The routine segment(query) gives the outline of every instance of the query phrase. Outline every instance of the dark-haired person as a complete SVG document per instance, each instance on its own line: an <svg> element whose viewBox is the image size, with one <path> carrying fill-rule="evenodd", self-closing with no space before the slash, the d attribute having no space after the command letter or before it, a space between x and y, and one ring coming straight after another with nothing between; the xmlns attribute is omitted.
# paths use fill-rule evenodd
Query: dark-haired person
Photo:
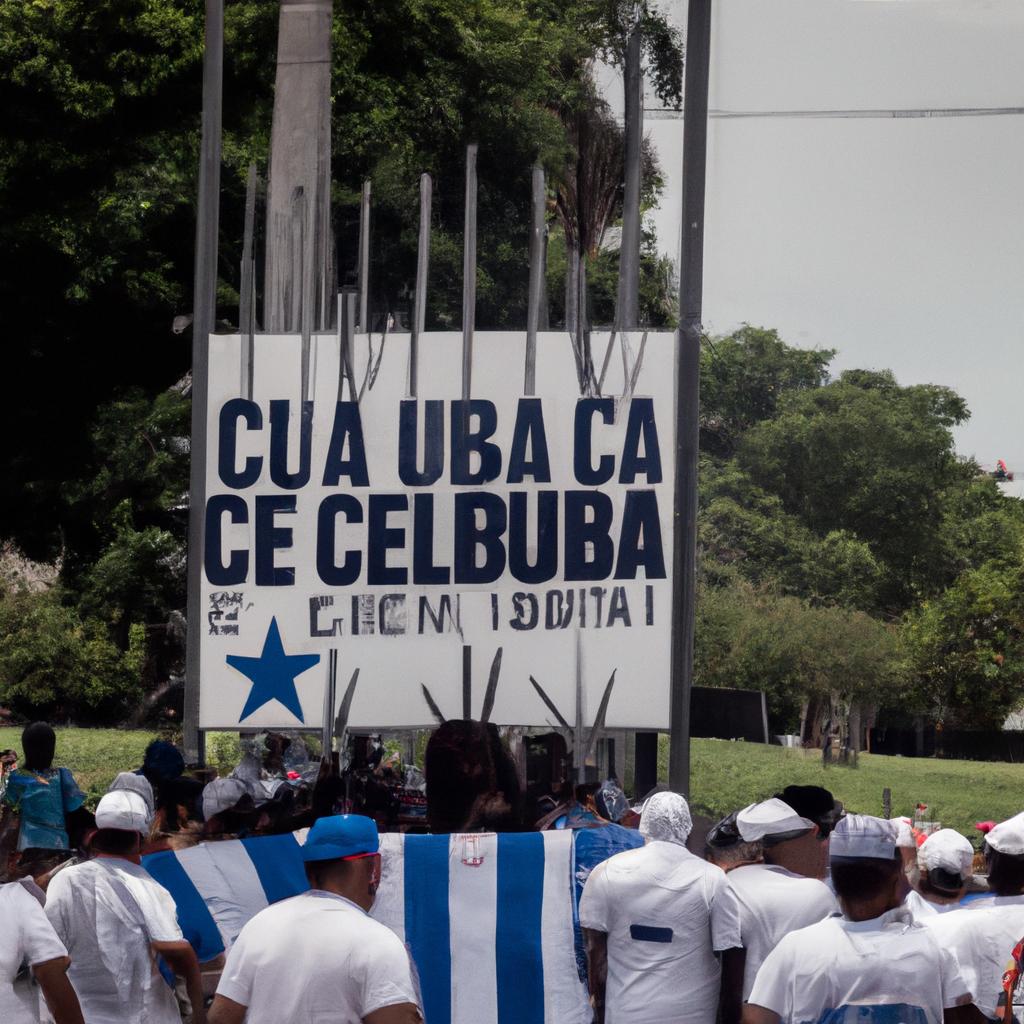
<svg viewBox="0 0 1024 1024"><path fill-rule="evenodd" d="M915 923L903 902L906 884L896 846L897 827L891 822L864 815L848 815L838 823L831 837L830 860L831 876L843 913L786 935L762 963L743 1014L743 1024L794 1024L810 1022L856 1022L860 1024L928 1024L981 1021L952 953L937 942L931 929Z"/></svg>
<svg viewBox="0 0 1024 1024"><path fill-rule="evenodd" d="M760 843L764 862L739 866L729 871L727 878L739 904L741 943L743 949L742 1000L747 999L762 961L787 933L820 921L836 910L835 898L825 883L792 870L789 865L812 859L819 845L817 825L799 815L784 801L774 798L747 807L737 813L736 826L743 843ZM740 1001L730 997L726 1005L737 1007Z"/></svg>
<svg viewBox="0 0 1024 1024"><path fill-rule="evenodd" d="M9 773L3 797L4 816L17 812L21 821L16 848L68 849L77 844L81 832L91 824L91 817L83 807L85 798L68 768L53 768L56 744L56 733L47 723L37 722L25 728L22 734L23 763Z"/></svg>
<svg viewBox="0 0 1024 1024"><path fill-rule="evenodd" d="M378 829L370 818L360 815L337 815L318 819L309 832L301 850L311 891L265 908L246 924L229 953L209 1016L210 1024L383 1024L421 1024L420 1001L409 957L400 939L385 926L369 917L381 876Z"/></svg>
<svg viewBox="0 0 1024 1024"><path fill-rule="evenodd" d="M919 870L918 889L908 892L906 903L916 920L956 910L965 893L967 883L971 879L974 850L970 842L954 829L941 829L929 836L918 850L918 864Z"/></svg>
<svg viewBox="0 0 1024 1024"><path fill-rule="evenodd" d="M727 872L746 865L763 863L762 843L758 842L746 842L741 838L736 822L737 812L733 811L710 828L705 837L704 858Z"/></svg>
<svg viewBox="0 0 1024 1024"><path fill-rule="evenodd" d="M972 990L976 1004L986 1017L996 1019L1002 987L1002 976L1010 962L1014 948L1024 933L1024 812L997 825L987 833L984 850L989 873L988 881L992 896L971 902L967 907L927 919L925 923L941 944L955 952L965 981Z"/></svg>
<svg viewBox="0 0 1024 1024"><path fill-rule="evenodd" d="M200 973L196 957L178 925L173 898L140 865L140 846L151 825L149 809L140 794L123 790L110 792L101 799L96 812L97 829L90 841L91 860L65 869L52 878L47 891L46 914L72 959L69 976L81 1004L86 1024L180 1024L180 1016L172 985L158 967L159 959L184 980L192 1008L193 1024L205 1024Z"/></svg>
<svg viewBox="0 0 1024 1024"><path fill-rule="evenodd" d="M798 815L811 821L817 826L816 843L807 843L800 846L791 846L788 851L790 863L776 862L803 876L825 880L828 868L828 840L831 832L844 813L843 804L835 798L829 790L819 786L790 785L774 796L792 808Z"/></svg>

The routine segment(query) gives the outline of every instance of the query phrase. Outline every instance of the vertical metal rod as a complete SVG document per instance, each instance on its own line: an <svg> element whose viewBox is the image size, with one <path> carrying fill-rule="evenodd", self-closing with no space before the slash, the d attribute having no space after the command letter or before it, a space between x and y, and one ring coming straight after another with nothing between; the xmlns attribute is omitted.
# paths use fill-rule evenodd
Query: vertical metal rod
<svg viewBox="0 0 1024 1024"><path fill-rule="evenodd" d="M432 180L429 174L423 173L420 179L420 205L416 276L413 315L410 336L409 371L409 396L415 398L418 394L418 373L419 337L424 332L430 245L432 193Z"/></svg>
<svg viewBox="0 0 1024 1024"><path fill-rule="evenodd" d="M358 272L359 311L358 328L365 333L369 330L368 315L370 232L371 180L365 180L362 187L360 214Z"/></svg>
<svg viewBox="0 0 1024 1024"><path fill-rule="evenodd" d="M468 720L472 718L471 702L472 692L471 681L472 677L471 662L472 647L464 644L463 649L462 678L462 697L463 719Z"/></svg>
<svg viewBox="0 0 1024 1024"><path fill-rule="evenodd" d="M196 236L193 312L190 481L188 541L186 675L184 713L184 742L186 763L202 763L205 758L199 726L200 674L200 641L203 631L202 599L203 585L203 552L205 541L206 470L209 338L215 328L221 149L223 57L223 0L205 0L205 39L203 69L203 105Z"/></svg>
<svg viewBox="0 0 1024 1024"><path fill-rule="evenodd" d="M466 159L463 285L463 321L462 398L467 402L471 396L472 357L476 304L477 238L477 145L471 144L467 146Z"/></svg>
<svg viewBox="0 0 1024 1024"><path fill-rule="evenodd" d="M673 594L670 718L671 738L669 780L672 789L688 795L690 784L690 707L693 673L693 646L695 613L700 361L708 92L712 0L690 0L688 10L683 162L683 216L680 270L680 325L677 333L676 468L674 503Z"/></svg>
<svg viewBox="0 0 1024 1024"><path fill-rule="evenodd" d="M544 260L545 207L546 199L544 170L539 166L534 166L532 172L532 196L529 253L529 276L524 391L526 395L534 395L536 388L536 348L542 296L543 292Z"/></svg>
<svg viewBox="0 0 1024 1024"><path fill-rule="evenodd" d="M358 397L355 381L352 354L355 331L358 295L354 289L345 288L339 296L339 337L340 341L339 368L338 401L344 401L344 383L347 378L349 389L349 401L356 401Z"/></svg>
<svg viewBox="0 0 1024 1024"><path fill-rule="evenodd" d="M239 326L241 337L241 396L251 401L253 394L255 311L255 277L254 244L255 214L257 183L257 169L253 162L248 169L243 235L243 248L240 275L239 302Z"/></svg>
<svg viewBox="0 0 1024 1024"><path fill-rule="evenodd" d="M299 282L300 286L300 301L299 318L301 341L301 401L312 399L313 382L311 371L312 338L315 314L314 310L318 269L315 264L317 248L315 203L307 201L304 193L298 198L296 213L300 226L301 253Z"/></svg>
<svg viewBox="0 0 1024 1024"><path fill-rule="evenodd" d="M617 299L616 306L616 321L621 329L636 329L639 321L639 286L641 231L641 213L640 206L643 118L643 79L641 67L641 55L642 41L640 28L635 26L628 37L624 72L624 125L625 129L624 150L624 196Z"/></svg>

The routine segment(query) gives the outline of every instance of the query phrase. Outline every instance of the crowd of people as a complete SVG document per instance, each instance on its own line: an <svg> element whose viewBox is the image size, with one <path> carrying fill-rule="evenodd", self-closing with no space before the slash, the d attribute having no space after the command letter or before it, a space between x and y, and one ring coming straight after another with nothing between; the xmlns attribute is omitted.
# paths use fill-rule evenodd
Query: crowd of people
<svg viewBox="0 0 1024 1024"><path fill-rule="evenodd" d="M54 765L56 735L43 723L25 729L21 766L4 751L0 847L9 849L0 894L0 1023L5 1024L206 1024L321 1023L416 1024L423 1015L416 968L400 938L369 915L381 877L380 841L375 817L353 811L351 786L329 757L313 767L289 758L286 739L270 735L228 777L203 780L186 774L180 753L170 743L154 742L139 770L120 773L91 814L71 771ZM696 829L685 797L664 791L649 795L637 814L612 794L545 815L546 824L576 828L636 826L644 843L600 862L587 876L578 905L594 1019L599 1024L791 1024L965 1024L1016 1020L1015 991L1024 958L1024 813L987 828L979 851L955 830L921 831L910 818L885 819L848 811L820 786L794 786L735 811L706 830ZM217 964L201 963L180 925L173 897L141 866L144 853L170 845L308 827L301 851L310 891L273 905L251 918ZM392 813L386 799L376 818Z"/></svg>

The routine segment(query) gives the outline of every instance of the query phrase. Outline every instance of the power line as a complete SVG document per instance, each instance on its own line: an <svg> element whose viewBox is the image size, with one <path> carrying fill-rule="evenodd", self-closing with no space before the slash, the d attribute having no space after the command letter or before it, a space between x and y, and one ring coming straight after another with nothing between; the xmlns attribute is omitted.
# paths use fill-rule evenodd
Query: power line
<svg viewBox="0 0 1024 1024"><path fill-rule="evenodd" d="M1005 106L1001 107L972 107L863 109L775 110L734 110L710 109L708 115L712 119L898 119L1010 116L1024 115L1024 106ZM685 111L666 108L644 108L644 116L653 119L679 120L683 118Z"/></svg>

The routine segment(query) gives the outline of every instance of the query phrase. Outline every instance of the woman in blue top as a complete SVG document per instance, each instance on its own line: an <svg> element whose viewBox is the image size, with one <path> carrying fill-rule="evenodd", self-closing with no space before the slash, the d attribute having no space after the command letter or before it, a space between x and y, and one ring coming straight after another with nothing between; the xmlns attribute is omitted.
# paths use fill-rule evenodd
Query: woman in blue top
<svg viewBox="0 0 1024 1024"><path fill-rule="evenodd" d="M13 811L19 815L20 825L17 846L19 851L31 848L70 849L69 818L80 818L85 798L67 767L52 768L56 739L53 729L47 723L37 722L27 727L22 733L23 765L9 774L3 798L5 818Z"/></svg>

